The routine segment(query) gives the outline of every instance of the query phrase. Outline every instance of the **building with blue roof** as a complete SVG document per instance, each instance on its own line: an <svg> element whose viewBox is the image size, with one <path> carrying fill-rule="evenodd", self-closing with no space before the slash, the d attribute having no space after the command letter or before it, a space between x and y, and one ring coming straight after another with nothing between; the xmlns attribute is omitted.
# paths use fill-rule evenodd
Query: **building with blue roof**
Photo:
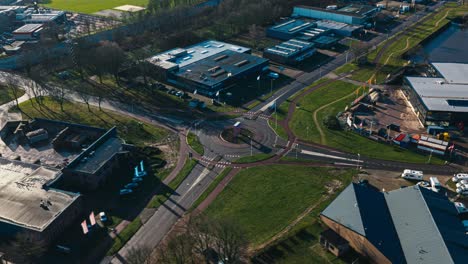
<svg viewBox="0 0 468 264"><path fill-rule="evenodd" d="M378 263L464 263L468 258L468 236L453 203L445 196L419 186L414 186L387 192L381 192L371 186L352 183L321 213L321 220L328 226L346 240L359 253Z"/></svg>
<svg viewBox="0 0 468 264"><path fill-rule="evenodd" d="M268 60L263 58L251 55L249 48L218 41L209 40L186 48L177 48L159 54L147 59L149 63L164 73L168 82L185 89L209 96L213 96L219 91L233 84L240 79L258 75L268 67Z"/></svg>

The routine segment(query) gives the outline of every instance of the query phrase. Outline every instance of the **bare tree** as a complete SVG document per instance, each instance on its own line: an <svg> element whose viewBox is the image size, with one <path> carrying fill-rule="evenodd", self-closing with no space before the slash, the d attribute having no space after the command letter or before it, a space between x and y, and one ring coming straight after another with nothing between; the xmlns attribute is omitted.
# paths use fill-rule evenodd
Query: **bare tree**
<svg viewBox="0 0 468 264"><path fill-rule="evenodd" d="M241 263L241 258L245 255L247 247L247 240L241 228L236 223L229 219L220 219L217 224L214 225L214 234L216 238L214 244L215 250L224 263L228 264L237 263Z"/></svg>
<svg viewBox="0 0 468 264"><path fill-rule="evenodd" d="M4 77L6 87L10 92L11 96L12 94L15 101L16 108L21 111L19 104L18 98L19 98L21 93L21 89L19 88L18 84L13 75L12 75L9 74Z"/></svg>
<svg viewBox="0 0 468 264"><path fill-rule="evenodd" d="M96 52L102 60L102 62L104 65L104 70L108 73L114 76L117 85L119 85L118 73L119 73L126 59L125 53L123 51L116 42L103 41L100 46L96 48Z"/></svg>
<svg viewBox="0 0 468 264"><path fill-rule="evenodd" d="M153 260L152 259L151 257L152 251L150 248L146 247L132 247L129 251L126 259L126 263L131 264L151 264Z"/></svg>
<svg viewBox="0 0 468 264"><path fill-rule="evenodd" d="M16 263L37 263L37 261L45 252L47 248L45 243L41 240L37 240L29 236L25 233L18 233L14 239L6 246L5 251L7 258L10 259Z"/></svg>
<svg viewBox="0 0 468 264"><path fill-rule="evenodd" d="M90 94L89 87L87 84L83 84L78 86L77 86L75 91L79 97L87 106L88 111L91 112L90 104L90 100L92 96Z"/></svg>

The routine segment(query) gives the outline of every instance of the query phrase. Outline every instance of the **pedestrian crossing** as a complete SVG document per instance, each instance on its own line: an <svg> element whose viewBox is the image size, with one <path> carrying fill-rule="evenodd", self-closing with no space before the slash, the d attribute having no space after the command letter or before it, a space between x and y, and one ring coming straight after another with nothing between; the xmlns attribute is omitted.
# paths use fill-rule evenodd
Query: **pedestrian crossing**
<svg viewBox="0 0 468 264"><path fill-rule="evenodd" d="M250 119L254 119L261 118L259 119L269 120L270 116L267 115L262 113L254 112L248 112L244 114L244 118Z"/></svg>

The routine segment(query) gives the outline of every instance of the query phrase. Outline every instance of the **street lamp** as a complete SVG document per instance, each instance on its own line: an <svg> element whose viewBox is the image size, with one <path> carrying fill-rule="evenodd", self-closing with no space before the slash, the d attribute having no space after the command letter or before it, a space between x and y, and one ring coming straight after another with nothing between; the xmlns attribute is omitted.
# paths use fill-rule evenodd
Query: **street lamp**
<svg viewBox="0 0 468 264"><path fill-rule="evenodd" d="M300 144L296 143L296 159L298 159L298 153L299 145Z"/></svg>
<svg viewBox="0 0 468 264"><path fill-rule="evenodd" d="M253 156L253 149L252 140L251 136L249 136L250 142L250 156Z"/></svg>
<svg viewBox="0 0 468 264"><path fill-rule="evenodd" d="M360 157L360 153L357 153L358 157L357 164L356 169L357 167L357 173L359 176L359 169Z"/></svg>

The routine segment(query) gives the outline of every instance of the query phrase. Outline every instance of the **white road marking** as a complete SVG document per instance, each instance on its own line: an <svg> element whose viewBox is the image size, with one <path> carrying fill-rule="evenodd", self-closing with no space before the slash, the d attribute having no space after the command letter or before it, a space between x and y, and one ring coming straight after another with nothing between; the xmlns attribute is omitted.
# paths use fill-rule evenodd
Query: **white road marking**
<svg viewBox="0 0 468 264"><path fill-rule="evenodd" d="M324 157L329 158L343 160L355 162L359 162L361 163L364 161L360 160L352 159L336 156L321 153L305 150L301 150L301 153L304 154L314 156Z"/></svg>
<svg viewBox="0 0 468 264"><path fill-rule="evenodd" d="M207 176L210 171L209 169L205 168L203 170L197 178L193 183L192 185L187 192L187 193L202 180Z"/></svg>

